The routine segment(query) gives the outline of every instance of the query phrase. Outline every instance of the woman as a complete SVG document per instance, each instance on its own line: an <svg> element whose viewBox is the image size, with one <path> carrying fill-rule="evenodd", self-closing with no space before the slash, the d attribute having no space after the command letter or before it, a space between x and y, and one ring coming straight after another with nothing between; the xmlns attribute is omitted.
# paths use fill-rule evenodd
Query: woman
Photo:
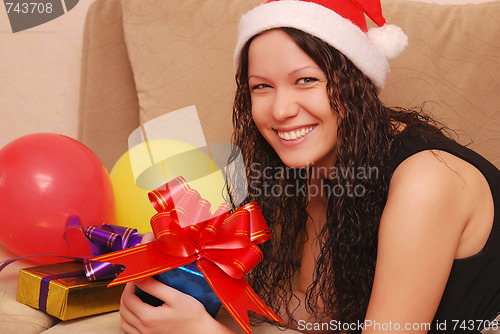
<svg viewBox="0 0 500 334"><path fill-rule="evenodd" d="M372 333L445 331L450 332L477 332L500 311L500 225L498 212L500 196L500 172L483 158L446 137L440 127L428 117L416 111L389 109L382 104L376 93L383 87L388 70L387 58L394 56L405 47L404 33L386 25L377 2L344 1L271 1L252 10L242 18L235 56L238 86L233 115L235 145L240 147L247 164L247 176L250 182L248 201L257 200L274 235L273 240L263 244L264 261L252 271L252 286L261 298L281 315L291 327L304 331L338 331ZM167 287L148 282L140 287L160 296L169 305L149 316L131 293L129 286L124 294L121 311L125 329L139 329L141 323L167 324L178 332L189 331L193 317L206 314L194 301ZM222 333L229 330L210 318L202 315L203 332ZM378 25L374 32L366 32L365 12Z"/></svg>

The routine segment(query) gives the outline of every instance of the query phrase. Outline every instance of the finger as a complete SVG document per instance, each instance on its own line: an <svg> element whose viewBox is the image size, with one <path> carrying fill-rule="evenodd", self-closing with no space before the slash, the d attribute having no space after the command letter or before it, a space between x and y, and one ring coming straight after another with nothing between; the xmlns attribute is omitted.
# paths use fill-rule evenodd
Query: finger
<svg viewBox="0 0 500 334"><path fill-rule="evenodd" d="M122 321L122 328L124 324L129 330L132 328L138 329L141 322L131 309L129 308L128 304L130 304L130 298L134 298L136 297L134 293L135 291L135 284L131 283L128 283L125 288L122 294L120 302L120 307L119 311Z"/></svg>
<svg viewBox="0 0 500 334"><path fill-rule="evenodd" d="M126 333L127 334L141 334L141 331L128 323L122 319L121 326L122 332Z"/></svg>
<svg viewBox="0 0 500 334"><path fill-rule="evenodd" d="M178 299L188 296L184 293L152 278L146 278L135 282L138 287L148 293L158 298L163 301L168 305L174 305Z"/></svg>
<svg viewBox="0 0 500 334"><path fill-rule="evenodd" d="M133 283L128 283L125 288L122 294L120 308L120 313L122 316L128 323L137 328L140 328L142 322L141 320L145 314L148 314L154 307L150 305L143 302L135 293L136 289L136 285Z"/></svg>
<svg viewBox="0 0 500 334"><path fill-rule="evenodd" d="M134 303L138 300L140 300L135 294L136 289L136 285L133 283L127 283L122 294L121 299L121 304L127 305L125 306L130 309L131 305L133 308Z"/></svg>
<svg viewBox="0 0 500 334"><path fill-rule="evenodd" d="M154 234L152 232L148 232L144 234L141 241L141 244L144 244L154 241Z"/></svg>
<svg viewBox="0 0 500 334"><path fill-rule="evenodd" d="M129 303L129 299L134 297L130 295L130 285L133 289L134 285L135 284L129 283L126 287L123 294L122 295L120 303L120 308L119 310L121 318L125 320L126 322L131 323L137 322L133 319L137 319L137 317L130 309L128 305Z"/></svg>

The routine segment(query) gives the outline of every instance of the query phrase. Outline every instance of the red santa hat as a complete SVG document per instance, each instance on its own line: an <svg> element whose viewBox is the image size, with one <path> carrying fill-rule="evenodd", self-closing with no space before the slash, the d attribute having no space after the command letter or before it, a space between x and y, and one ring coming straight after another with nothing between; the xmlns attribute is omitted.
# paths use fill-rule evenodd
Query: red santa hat
<svg viewBox="0 0 500 334"><path fill-rule="evenodd" d="M328 43L342 53L360 70L371 80L379 91L383 88L389 71L388 59L394 58L404 50L408 43L407 37L399 27L387 24L382 14L380 0L270 0L265 3L251 10L242 16L239 26L237 43L234 55L235 67L239 66L241 50L249 39L262 32L274 28L289 27L301 30L315 36ZM377 25L373 28L367 29L365 14Z"/></svg>

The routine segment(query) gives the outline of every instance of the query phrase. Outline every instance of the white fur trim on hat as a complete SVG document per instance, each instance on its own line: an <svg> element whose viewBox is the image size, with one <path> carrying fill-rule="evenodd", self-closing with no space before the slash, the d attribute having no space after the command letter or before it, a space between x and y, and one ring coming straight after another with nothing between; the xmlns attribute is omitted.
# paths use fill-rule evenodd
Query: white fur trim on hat
<svg viewBox="0 0 500 334"><path fill-rule="evenodd" d="M316 3L296 0L282 0L259 5L242 16L239 26L237 43L234 55L234 65L238 68L243 47L253 36L270 29L284 27L296 28L315 36L328 43L342 53L360 70L371 80L379 91L383 88L389 71L389 64L385 52L381 49L357 26L350 21L342 17L333 11Z"/></svg>
<svg viewBox="0 0 500 334"><path fill-rule="evenodd" d="M379 50L386 58L391 59L395 58L405 49L408 44L408 39L406 35L400 27L393 25L385 24L381 27L372 28L368 30L367 35L369 39Z"/></svg>

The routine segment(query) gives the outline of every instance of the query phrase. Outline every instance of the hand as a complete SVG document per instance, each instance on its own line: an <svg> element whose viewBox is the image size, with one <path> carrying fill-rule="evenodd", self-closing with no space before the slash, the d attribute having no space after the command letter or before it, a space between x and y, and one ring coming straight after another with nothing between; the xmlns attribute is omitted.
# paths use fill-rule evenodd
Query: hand
<svg viewBox="0 0 500 334"><path fill-rule="evenodd" d="M121 298L120 314L122 319L122 329L127 333L215 333L215 326L222 326L212 318L206 311L203 305L198 301L192 297L166 285L152 278L147 278L136 282L127 284ZM135 289L136 285L141 289L165 302L162 306L156 307L150 305L142 302L135 294ZM209 330L213 327L213 331Z"/></svg>
<svg viewBox="0 0 500 334"><path fill-rule="evenodd" d="M154 235L152 232L148 232L144 234L141 241L141 244L145 244L151 242L155 240Z"/></svg>
<svg viewBox="0 0 500 334"><path fill-rule="evenodd" d="M185 332L185 333L196 332L192 329L188 329L188 325L198 323L203 319L206 312L202 304L190 296L155 280L151 278L146 279L133 283L127 284L121 298L120 314L122 319L122 329L127 333L167 333L174 332L178 333ZM149 293L159 298L165 302L162 306L156 307L150 305L143 302L135 295L136 286ZM154 233L148 232L142 237L141 244L145 244L154 241ZM179 325L179 329L175 328Z"/></svg>

